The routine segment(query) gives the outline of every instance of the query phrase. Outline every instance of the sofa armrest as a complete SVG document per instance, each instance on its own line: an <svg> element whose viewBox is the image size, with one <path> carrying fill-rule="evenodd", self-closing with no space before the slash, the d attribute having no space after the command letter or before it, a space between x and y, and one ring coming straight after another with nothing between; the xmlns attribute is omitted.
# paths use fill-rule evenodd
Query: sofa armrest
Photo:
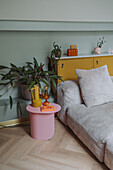
<svg viewBox="0 0 113 170"><path fill-rule="evenodd" d="M57 84L57 103L61 105L61 109L58 115L61 121L66 125L67 125L66 117L66 113L67 109L70 105L78 105L82 103L81 95L80 94L80 90L77 82L76 81L68 80L70 81L65 81Z"/></svg>

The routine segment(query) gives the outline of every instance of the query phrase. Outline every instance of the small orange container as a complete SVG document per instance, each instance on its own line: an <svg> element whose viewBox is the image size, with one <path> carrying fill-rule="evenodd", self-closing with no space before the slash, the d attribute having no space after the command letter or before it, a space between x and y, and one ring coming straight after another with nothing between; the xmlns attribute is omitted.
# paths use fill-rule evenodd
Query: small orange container
<svg viewBox="0 0 113 170"><path fill-rule="evenodd" d="M77 56L78 54L78 52L77 45L71 45L69 50L68 48L67 51L67 56Z"/></svg>

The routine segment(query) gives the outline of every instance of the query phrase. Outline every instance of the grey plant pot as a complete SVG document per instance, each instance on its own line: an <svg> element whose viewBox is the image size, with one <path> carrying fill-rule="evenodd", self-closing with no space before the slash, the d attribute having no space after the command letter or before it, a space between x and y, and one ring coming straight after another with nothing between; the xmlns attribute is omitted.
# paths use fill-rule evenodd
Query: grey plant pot
<svg viewBox="0 0 113 170"><path fill-rule="evenodd" d="M21 91L21 97L26 100L31 100L31 94L29 90L27 85L20 84L22 85L20 85Z"/></svg>

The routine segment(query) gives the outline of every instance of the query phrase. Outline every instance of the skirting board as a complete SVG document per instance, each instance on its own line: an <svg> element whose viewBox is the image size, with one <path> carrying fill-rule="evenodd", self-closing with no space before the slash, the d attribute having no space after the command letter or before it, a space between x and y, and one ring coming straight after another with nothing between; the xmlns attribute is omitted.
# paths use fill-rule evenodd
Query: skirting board
<svg viewBox="0 0 113 170"><path fill-rule="evenodd" d="M30 123L30 118L19 118L21 119L16 119L2 122L0 122L0 128L8 127L15 126L20 124L25 125Z"/></svg>

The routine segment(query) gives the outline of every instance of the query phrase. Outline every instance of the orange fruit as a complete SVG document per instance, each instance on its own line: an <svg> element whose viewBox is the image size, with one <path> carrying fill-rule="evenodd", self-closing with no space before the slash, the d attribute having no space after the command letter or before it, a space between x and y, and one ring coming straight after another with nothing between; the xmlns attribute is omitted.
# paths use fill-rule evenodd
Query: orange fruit
<svg viewBox="0 0 113 170"><path fill-rule="evenodd" d="M49 97L48 95L45 95L44 98L45 99L47 100Z"/></svg>
<svg viewBox="0 0 113 170"><path fill-rule="evenodd" d="M49 104L48 100L47 102L46 100L43 104L44 106L48 106Z"/></svg>

